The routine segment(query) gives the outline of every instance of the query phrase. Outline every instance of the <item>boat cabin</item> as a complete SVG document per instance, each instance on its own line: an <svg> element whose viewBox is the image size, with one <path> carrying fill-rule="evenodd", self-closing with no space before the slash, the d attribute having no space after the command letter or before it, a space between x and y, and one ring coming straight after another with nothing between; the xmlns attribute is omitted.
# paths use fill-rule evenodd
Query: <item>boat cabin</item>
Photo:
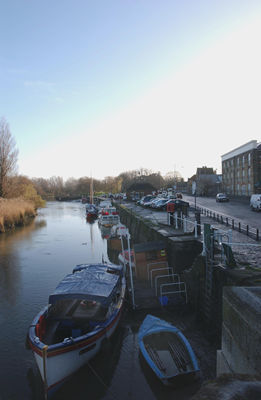
<svg viewBox="0 0 261 400"><path fill-rule="evenodd" d="M56 288L53 294L49 296L49 305L47 311L39 323L38 331L40 340L49 345L61 342L68 338L76 338L86 334L104 325L117 305L120 299L122 268L120 267L107 265L93 265L83 264L74 268L73 273L66 276L59 284Z"/></svg>
<svg viewBox="0 0 261 400"><path fill-rule="evenodd" d="M120 220L120 218L117 211L115 207L104 207L106 208L102 208L101 211L99 219L100 224L106 226L110 226L114 225L119 224Z"/></svg>

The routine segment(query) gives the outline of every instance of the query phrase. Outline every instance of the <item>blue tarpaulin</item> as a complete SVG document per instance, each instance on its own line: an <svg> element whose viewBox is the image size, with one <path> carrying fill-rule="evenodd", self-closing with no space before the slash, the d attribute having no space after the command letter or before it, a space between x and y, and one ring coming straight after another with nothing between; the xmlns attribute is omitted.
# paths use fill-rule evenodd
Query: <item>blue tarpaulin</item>
<svg viewBox="0 0 261 400"><path fill-rule="evenodd" d="M108 264L89 264L77 266L74 270L74 273L68 275L59 283L54 292L54 293L49 296L49 304L54 304L57 300L76 299L82 299L98 301L104 305L109 304L114 293L120 281L121 277L118 275L107 271L109 270L113 270L114 265Z"/></svg>

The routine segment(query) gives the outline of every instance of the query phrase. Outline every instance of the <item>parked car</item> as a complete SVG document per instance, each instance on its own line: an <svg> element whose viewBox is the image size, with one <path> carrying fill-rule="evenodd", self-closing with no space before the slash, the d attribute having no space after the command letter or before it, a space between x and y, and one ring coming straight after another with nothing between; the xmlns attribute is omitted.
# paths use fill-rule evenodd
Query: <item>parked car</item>
<svg viewBox="0 0 261 400"><path fill-rule="evenodd" d="M175 205L175 211L180 210L186 215L187 215L189 208L189 203L181 199L169 199L164 206L163 210L167 210L167 205L171 203Z"/></svg>
<svg viewBox="0 0 261 400"><path fill-rule="evenodd" d="M253 194L252 196L251 194L250 202L250 206L253 211L255 210L257 211L261 211L261 194Z"/></svg>
<svg viewBox="0 0 261 400"><path fill-rule="evenodd" d="M145 195L147 196L143 196L139 202L138 204L142 205L146 205L144 204L152 200L154 197L153 195Z"/></svg>
<svg viewBox="0 0 261 400"><path fill-rule="evenodd" d="M161 200L160 198L156 197L152 199L144 205L146 206L144 207L149 207L153 208L155 203L156 203L160 200Z"/></svg>
<svg viewBox="0 0 261 400"><path fill-rule="evenodd" d="M159 201L154 204L153 208L156 210L164 210L164 207L169 200L167 199L160 199Z"/></svg>
<svg viewBox="0 0 261 400"><path fill-rule="evenodd" d="M216 202L227 202L229 201L229 197L224 193L218 193L216 196Z"/></svg>

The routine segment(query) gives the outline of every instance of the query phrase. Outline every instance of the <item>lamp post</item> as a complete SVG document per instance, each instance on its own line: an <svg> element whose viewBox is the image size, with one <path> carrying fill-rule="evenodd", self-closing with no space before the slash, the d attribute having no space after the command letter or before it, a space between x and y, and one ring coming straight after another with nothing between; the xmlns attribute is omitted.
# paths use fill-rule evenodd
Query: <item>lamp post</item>
<svg viewBox="0 0 261 400"><path fill-rule="evenodd" d="M195 207L195 212L196 210L196 185L197 187L196 181L193 181L192 184L192 194L194 195Z"/></svg>

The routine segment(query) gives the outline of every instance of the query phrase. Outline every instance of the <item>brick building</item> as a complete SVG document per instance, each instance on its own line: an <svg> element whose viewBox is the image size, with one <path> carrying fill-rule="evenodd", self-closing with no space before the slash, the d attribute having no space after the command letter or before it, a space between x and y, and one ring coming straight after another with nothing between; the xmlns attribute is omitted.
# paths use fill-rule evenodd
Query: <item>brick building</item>
<svg viewBox="0 0 261 400"><path fill-rule="evenodd" d="M258 143L257 140L253 140L221 156L222 160L222 173L223 191L232 196L250 196L255 193L261 193L261 143Z"/></svg>

